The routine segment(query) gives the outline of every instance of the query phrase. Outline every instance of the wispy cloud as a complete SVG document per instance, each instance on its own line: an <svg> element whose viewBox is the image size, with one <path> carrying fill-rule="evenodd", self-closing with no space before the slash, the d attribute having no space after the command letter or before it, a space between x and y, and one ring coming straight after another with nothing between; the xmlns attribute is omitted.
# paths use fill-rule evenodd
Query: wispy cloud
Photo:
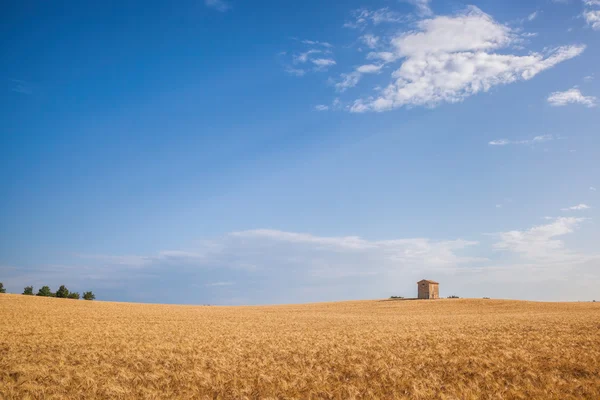
<svg viewBox="0 0 600 400"><path fill-rule="evenodd" d="M306 73L305 69L297 68L289 67L289 66L285 68L285 72L289 74L294 76L301 77L305 75Z"/></svg>
<svg viewBox="0 0 600 400"><path fill-rule="evenodd" d="M497 250L509 251L518 254L528 260L534 260L540 262L550 263L565 262L581 262L586 261L589 257L571 251L565 248L564 242L557 238L572 233L585 219L581 218L565 217L555 218L550 224L535 226L527 230L521 231L518 230L503 232L498 235L500 239L493 247Z"/></svg>
<svg viewBox="0 0 600 400"><path fill-rule="evenodd" d="M205 284L206 287L218 287L227 286L231 286L235 284L234 282L227 281L224 281L220 282L214 282Z"/></svg>
<svg viewBox="0 0 600 400"><path fill-rule="evenodd" d="M329 106L321 104L319 105L317 105L314 107L316 111L325 111L329 110Z"/></svg>
<svg viewBox="0 0 600 400"><path fill-rule="evenodd" d="M230 8L231 10L231 5L227 2L223 0L205 0L205 5L210 8L214 9L220 12L224 12L229 10Z"/></svg>
<svg viewBox="0 0 600 400"><path fill-rule="evenodd" d="M350 88L355 87L359 83L362 74L356 71L349 73L342 73L340 76L341 79L335 83L335 87L338 92L343 92Z"/></svg>
<svg viewBox="0 0 600 400"><path fill-rule="evenodd" d="M491 146L495 146L518 145L529 145L538 144L554 140L554 135L539 135L531 139L519 140L513 140L503 139L493 140L487 143Z"/></svg>
<svg viewBox="0 0 600 400"><path fill-rule="evenodd" d="M585 17L587 23L595 30L600 30L600 10L591 10L593 11L588 11L584 13L584 17Z"/></svg>
<svg viewBox="0 0 600 400"><path fill-rule="evenodd" d="M367 64L356 67L354 71L350 73L344 73L340 74L340 80L334 83L335 87L338 92L343 92L350 88L354 87L361 81L362 75L367 74L372 74L379 73L384 65L382 64L377 65L375 64Z"/></svg>
<svg viewBox="0 0 600 400"><path fill-rule="evenodd" d="M600 0L583 0L585 7L583 14L583 18L584 18L588 26L595 30L600 30Z"/></svg>
<svg viewBox="0 0 600 400"><path fill-rule="evenodd" d="M397 290L400 282L411 282L405 285L412 294L414 280L429 274L447 282L458 276L468 276L473 281L491 280L496 288L500 279L511 284L529 279L540 283L539 270L560 274L573 273L580 263L597 262L598 255L580 253L570 250L562 240L563 236L574 233L585 218L549 218L548 223L527 229L502 232L493 235L497 240L490 247L475 240L455 239L404 238L373 240L357 236L331 236L271 229L258 229L235 232L200 242L190 249L161 251L153 255L127 256L103 255L76 255L75 261L85 260L86 266L79 265L44 266L31 270L16 269L5 271L12 286L42 283L54 285L64 283L95 288L119 286L123 290L142 279L145 285L162 285L165 274L182 287L228 287L227 292L246 298L245 302L302 301L332 299L381 297ZM183 298L188 300L192 294L187 293ZM310 290L310 296L306 297L304 290ZM239 286L241 280L250 284ZM38 276L37 280L31 279L34 273Z"/></svg>
<svg viewBox="0 0 600 400"><path fill-rule="evenodd" d="M377 47L379 43L380 39L378 36L371 34L366 34L364 35L363 35L359 38L365 45L371 49L373 49Z"/></svg>
<svg viewBox="0 0 600 400"><path fill-rule="evenodd" d="M401 61L401 66L392 73L392 81L376 95L355 100L349 110L353 112L386 111L405 106L424 106L433 107L443 102L454 103L480 92L485 92L496 86L531 79L539 73L573 57L580 55L586 47L582 45L561 46L539 53L531 52L527 55L493 52L499 49L508 49L524 45L527 34L495 21L493 17L472 6L453 16L437 16L419 21L416 30L397 34L390 39L388 47L382 46L382 51L368 53L367 58L387 63ZM357 78L347 72L345 77ZM364 15L361 20L369 20Z"/></svg>
<svg viewBox="0 0 600 400"><path fill-rule="evenodd" d="M547 99L548 103L553 106L565 106L569 104L579 104L583 105L587 107L595 107L597 103L597 98L593 96L584 96L578 88L575 87L563 92L554 92L549 95Z"/></svg>
<svg viewBox="0 0 600 400"><path fill-rule="evenodd" d="M597 189L595 187L591 186L589 188L590 191L597 191Z"/></svg>
<svg viewBox="0 0 600 400"><path fill-rule="evenodd" d="M28 82L23 80L15 79L11 79L12 86L11 90L14 92L26 95L28 95L32 94L33 90L31 83Z"/></svg>
<svg viewBox="0 0 600 400"><path fill-rule="evenodd" d="M306 63L310 58L313 54L318 54L322 53L322 50L312 49L309 50L295 55L294 54L293 59L294 63Z"/></svg>
<svg viewBox="0 0 600 400"><path fill-rule="evenodd" d="M391 10L387 7L375 10L371 10L364 8L358 9L352 12L352 20L346 22L343 26L347 28L358 29L363 29L370 25L378 25L384 23L399 23L407 20L407 17L397 12Z"/></svg>
<svg viewBox="0 0 600 400"><path fill-rule="evenodd" d="M536 11L532 13L527 17L528 21L532 21L537 18L538 14L538 12Z"/></svg>
<svg viewBox="0 0 600 400"><path fill-rule="evenodd" d="M301 40L301 43L314 46L322 46L326 48L332 48L333 46L333 45L327 42L316 41L310 40Z"/></svg>
<svg viewBox="0 0 600 400"><path fill-rule="evenodd" d="M590 208L588 205L584 204L580 204L573 206L560 209L563 211L579 211L586 210Z"/></svg>
<svg viewBox="0 0 600 400"><path fill-rule="evenodd" d="M356 68L356 71L361 73L362 74L369 74L376 73L380 72L383 66L384 65L366 64L360 66Z"/></svg>
<svg viewBox="0 0 600 400"><path fill-rule="evenodd" d="M382 273L390 269L414 267L420 265L429 268L440 268L485 261L485 258L459 255L460 251L476 246L479 242L461 239L449 240L433 240L425 238L394 239L388 240L369 240L356 236L319 236L310 234L269 229L256 229L231 233L217 240L208 241L202 246L191 251L171 250L148 256L126 256L77 254L78 259L94 260L103 264L130 268L127 270L152 269L159 265L168 266L221 267L231 269L260 271L266 269L271 270L287 264L289 268L294 265L311 274L322 274L326 265L332 267L328 274L354 275L366 272Z"/></svg>
<svg viewBox="0 0 600 400"><path fill-rule="evenodd" d="M333 47L330 43L311 40L300 40L296 38L292 38L297 43L301 44L306 50L293 52L283 51L278 54L283 61L284 70L289 74L294 76L301 77L312 71L325 71L336 64L335 59L331 56ZM312 68L303 64L308 64L313 66ZM311 45L311 48L305 48Z"/></svg>
<svg viewBox="0 0 600 400"><path fill-rule="evenodd" d="M332 59L324 58L317 58L311 60L312 63L317 66L317 68L321 69L325 69L334 65L336 65L336 61Z"/></svg>
<svg viewBox="0 0 600 400"><path fill-rule="evenodd" d="M414 5L416 7L417 13L421 16L429 16L433 14L433 13L430 7L430 0L402 0L404 1Z"/></svg>

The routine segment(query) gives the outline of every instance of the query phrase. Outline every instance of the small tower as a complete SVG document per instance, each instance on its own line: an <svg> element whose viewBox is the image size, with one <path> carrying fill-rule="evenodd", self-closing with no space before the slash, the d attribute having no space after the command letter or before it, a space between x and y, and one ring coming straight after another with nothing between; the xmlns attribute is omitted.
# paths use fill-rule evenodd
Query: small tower
<svg viewBox="0 0 600 400"><path fill-rule="evenodd" d="M417 282L418 286L418 299L439 299L439 283L431 280L424 280Z"/></svg>

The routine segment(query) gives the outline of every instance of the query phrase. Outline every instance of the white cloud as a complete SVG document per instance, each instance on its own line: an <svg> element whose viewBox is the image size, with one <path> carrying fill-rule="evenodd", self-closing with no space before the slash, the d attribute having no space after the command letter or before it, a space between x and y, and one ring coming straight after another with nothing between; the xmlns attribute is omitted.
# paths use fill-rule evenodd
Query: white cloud
<svg viewBox="0 0 600 400"><path fill-rule="evenodd" d="M600 9L596 9L592 7L600 7L600 0L584 0L584 4L586 7L583 13L583 17L588 25L595 30L600 30Z"/></svg>
<svg viewBox="0 0 600 400"><path fill-rule="evenodd" d="M350 88L356 86L360 80L362 74L356 71L350 73L343 73L339 76L341 76L341 81L335 83L335 87L338 92L343 92Z"/></svg>
<svg viewBox="0 0 600 400"><path fill-rule="evenodd" d="M492 53L493 50L519 44L522 40L517 33L507 26L494 21L491 17L475 7L469 7L466 11L454 16L441 16L420 21L417 25L419 31L413 31L395 36L391 41L391 51L371 53L366 58L383 60L387 62L403 59L401 66L392 75L393 81L376 96L356 100L350 110L354 112L375 111L385 111L405 106L435 106L443 102L459 102L479 92L485 92L495 86L531 79L540 72L568 59L578 56L584 51L585 46L563 46L548 51L544 54L532 52L527 55L505 54Z"/></svg>
<svg viewBox="0 0 600 400"><path fill-rule="evenodd" d="M404 57L423 56L429 54L487 50L502 48L514 42L516 37L509 27L498 23L491 17L472 5L466 11L455 16L440 16L420 21L417 25L419 31L410 32L394 37L391 42L397 54Z"/></svg>
<svg viewBox="0 0 600 400"><path fill-rule="evenodd" d="M441 267L464 263L479 262L486 259L475 257L458 256L455 252L478 244L478 242L459 239L458 240L434 241L423 238L401 239L370 241L357 236L331 237L267 229L258 229L231 233L232 237L264 241L264 240L295 245L310 245L315 252L330 251L339 254L346 252L351 255L367 252L389 262L399 263L401 265L408 266L412 263L425 263L430 266ZM370 266L366 268L378 268L375 266Z"/></svg>
<svg viewBox="0 0 600 400"><path fill-rule="evenodd" d="M452 240L433 240L425 238L417 238L382 240L369 240L356 236L319 236L306 233L289 232L270 229L257 229L231 233L201 246L193 251L174 251L162 252L154 256L138 257L144 261L139 263L137 257L126 258L124 264L121 256L79 255L79 258L95 259L103 265L117 265L108 271L113 277L120 267L127 266L136 268L120 269L121 273L141 272L140 266L150 271L160 268L181 268L193 271L198 268L219 268L264 276L295 277L300 280L317 278L321 283L323 279L351 277L398 275L415 273L419 274L426 270L450 271L454 268L488 261L484 258L460 254L477 245L479 242L460 239ZM217 282L205 286L226 286Z"/></svg>
<svg viewBox="0 0 600 400"><path fill-rule="evenodd" d="M377 73L381 71L382 65L366 64L368 65L363 65L358 67L355 71L365 74Z"/></svg>
<svg viewBox="0 0 600 400"><path fill-rule="evenodd" d="M549 141L554 140L554 136L550 135L539 135L531 139L521 140L513 140L501 139L495 140L488 142L489 145L494 146L519 145L530 145L542 143Z"/></svg>
<svg viewBox="0 0 600 400"><path fill-rule="evenodd" d="M392 62L398 59L398 58L394 53L390 52L371 52L367 55L367 59L376 59L388 63Z"/></svg>
<svg viewBox="0 0 600 400"><path fill-rule="evenodd" d="M315 108L316 111L325 111L329 110L329 106L320 104L321 105L316 105Z"/></svg>
<svg viewBox="0 0 600 400"><path fill-rule="evenodd" d="M333 45L327 42L316 41L308 40L302 40L301 43L309 45L319 46L318 45L322 46L326 48L332 48L333 46Z"/></svg>
<svg viewBox="0 0 600 400"><path fill-rule="evenodd" d="M286 67L285 70L288 74L295 76L300 77L304 76L306 73L307 72L303 69L298 68Z"/></svg>
<svg viewBox="0 0 600 400"><path fill-rule="evenodd" d="M532 21L537 18L538 14L538 12L536 11L532 13L527 17L528 21Z"/></svg>
<svg viewBox="0 0 600 400"><path fill-rule="evenodd" d="M341 101L339 97L337 97L333 100L332 104L332 108L336 110L337 110L341 109L342 105Z"/></svg>
<svg viewBox="0 0 600 400"><path fill-rule="evenodd" d="M210 8L212 8L223 13L231 8L230 4L223 0L205 0L205 5Z"/></svg>
<svg viewBox="0 0 600 400"><path fill-rule="evenodd" d="M348 73L342 73L340 76L341 80L333 84L338 92L343 92L350 88L354 87L358 84L361 79L363 74L374 74L380 72L383 64L376 65L374 64L366 64L355 68L354 72Z"/></svg>
<svg viewBox="0 0 600 400"><path fill-rule="evenodd" d="M579 104L584 105L588 107L596 107L597 98L593 96L584 96L578 88L573 88L563 92L554 92L549 95L547 99L548 103L553 106L565 106L569 104Z"/></svg>
<svg viewBox="0 0 600 400"><path fill-rule="evenodd" d="M417 13L422 16L429 16L433 14L429 4L431 0L403 0L415 6L417 10Z"/></svg>
<svg viewBox="0 0 600 400"><path fill-rule="evenodd" d="M363 8L353 11L352 14L353 20L346 22L343 26L348 28L359 29L363 29L369 25L378 25L382 23L398 23L406 20L407 19L400 14L390 10L386 7L375 10L370 10Z"/></svg>
<svg viewBox="0 0 600 400"><path fill-rule="evenodd" d="M534 259L555 262L561 262L578 259L580 256L566 249L562 240L556 238L572 233L579 224L585 220L583 218L561 217L548 224L534 227L524 231L517 230L505 232L498 234L500 241L494 244L494 249L508 251L519 254L527 259Z"/></svg>
<svg viewBox="0 0 600 400"><path fill-rule="evenodd" d="M372 49L376 48L378 45L380 39L379 37L372 34L365 34L360 37L360 40L368 47Z"/></svg>
<svg viewBox="0 0 600 400"><path fill-rule="evenodd" d="M597 189L595 187L591 186L589 188L590 191L596 191Z"/></svg>
<svg viewBox="0 0 600 400"><path fill-rule="evenodd" d="M278 56L286 57L290 61L284 62L284 70L289 74L294 76L301 77L312 71L326 71L330 66L336 65L336 61L330 56L333 52L329 49L333 46L327 42L323 42L308 40L298 41L304 45L321 46L321 49L315 48L311 48L305 51L297 52L291 54L288 51L280 52ZM313 69L301 65L309 63L315 66Z"/></svg>
<svg viewBox="0 0 600 400"><path fill-rule="evenodd" d="M317 66L319 68L325 69L336 64L335 60L331 59L322 58L318 58L316 59L312 59L311 62Z"/></svg>
<svg viewBox="0 0 600 400"><path fill-rule="evenodd" d="M590 208L588 205L584 204L580 204L570 207L560 209L563 211L577 211L586 210Z"/></svg>
<svg viewBox="0 0 600 400"><path fill-rule="evenodd" d="M313 49L309 49L311 50L294 55L293 59L294 63L306 63L309 59L309 57L313 54L319 54L323 52L321 50Z"/></svg>

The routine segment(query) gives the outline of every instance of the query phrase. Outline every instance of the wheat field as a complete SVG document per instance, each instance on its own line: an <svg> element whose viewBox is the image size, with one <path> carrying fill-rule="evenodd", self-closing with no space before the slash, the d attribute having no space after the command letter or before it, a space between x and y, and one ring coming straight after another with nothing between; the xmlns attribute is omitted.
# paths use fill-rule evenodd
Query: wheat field
<svg viewBox="0 0 600 400"><path fill-rule="evenodd" d="M94 302L0 294L0 398L7 399L330 399L600 399L600 303L544 303L492 300L364 301L295 305L250 307L186 306Z"/></svg>

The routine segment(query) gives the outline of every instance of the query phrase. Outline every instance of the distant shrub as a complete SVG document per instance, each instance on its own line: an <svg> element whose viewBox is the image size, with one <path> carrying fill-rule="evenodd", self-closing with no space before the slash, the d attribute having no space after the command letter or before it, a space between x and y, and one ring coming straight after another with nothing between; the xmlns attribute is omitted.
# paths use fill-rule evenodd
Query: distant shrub
<svg viewBox="0 0 600 400"><path fill-rule="evenodd" d="M28 286L24 288L23 295L33 295L33 286Z"/></svg>
<svg viewBox="0 0 600 400"><path fill-rule="evenodd" d="M6 293L6 289L4 287L2 282L0 282L0 293Z"/></svg>
<svg viewBox="0 0 600 400"><path fill-rule="evenodd" d="M483 297L483 299L491 299L488 297Z"/></svg>
<svg viewBox="0 0 600 400"><path fill-rule="evenodd" d="M86 292L84 292L83 297L84 300L93 300L95 299L95 295L90 291Z"/></svg>
<svg viewBox="0 0 600 400"><path fill-rule="evenodd" d="M394 299L404 299L404 297L402 296L392 296L389 298Z"/></svg>
<svg viewBox="0 0 600 400"><path fill-rule="evenodd" d="M69 292L65 285L61 285L59 289L57 290L56 295L57 298L67 298L69 294Z"/></svg>
<svg viewBox="0 0 600 400"><path fill-rule="evenodd" d="M38 290L37 296L48 297L54 297L54 294L53 294L48 286L44 286Z"/></svg>
<svg viewBox="0 0 600 400"><path fill-rule="evenodd" d="M448 299L459 299L459 297L454 295L450 295L452 296L448 296Z"/></svg>
<svg viewBox="0 0 600 400"><path fill-rule="evenodd" d="M72 292L70 293L69 293L67 297L70 299L80 299L80 294L77 292Z"/></svg>

